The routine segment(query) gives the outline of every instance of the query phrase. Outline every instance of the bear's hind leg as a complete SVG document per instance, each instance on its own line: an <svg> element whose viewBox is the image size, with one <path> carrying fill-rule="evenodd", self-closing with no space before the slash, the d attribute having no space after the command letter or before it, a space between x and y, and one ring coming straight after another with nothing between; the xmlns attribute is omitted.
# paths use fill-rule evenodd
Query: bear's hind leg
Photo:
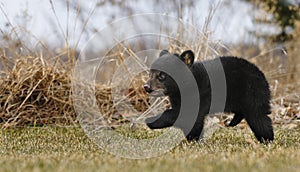
<svg viewBox="0 0 300 172"><path fill-rule="evenodd" d="M265 114L251 114L250 116L248 113L246 117L245 115L245 118L247 122L254 134L258 141L262 143L269 142L273 141L274 137L272 122L270 118Z"/></svg>

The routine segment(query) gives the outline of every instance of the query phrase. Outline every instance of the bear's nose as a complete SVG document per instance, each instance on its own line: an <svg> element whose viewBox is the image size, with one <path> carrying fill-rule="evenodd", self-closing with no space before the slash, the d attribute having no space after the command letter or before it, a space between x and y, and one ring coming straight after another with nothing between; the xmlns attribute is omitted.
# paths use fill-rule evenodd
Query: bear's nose
<svg viewBox="0 0 300 172"><path fill-rule="evenodd" d="M146 85L143 85L144 90L149 93L152 92L151 86L148 84L144 84Z"/></svg>

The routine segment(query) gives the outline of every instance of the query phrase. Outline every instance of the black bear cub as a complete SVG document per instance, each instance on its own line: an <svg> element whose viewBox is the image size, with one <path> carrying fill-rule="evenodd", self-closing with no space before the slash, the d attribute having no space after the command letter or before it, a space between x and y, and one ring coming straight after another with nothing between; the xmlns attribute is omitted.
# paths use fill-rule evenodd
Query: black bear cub
<svg viewBox="0 0 300 172"><path fill-rule="evenodd" d="M168 57L177 58L186 65L188 70L192 73L197 84L200 101L199 109L192 126L183 126L192 124L188 122L184 123L187 114L183 114L183 118L180 123L176 122L180 112L182 95L180 89L190 89L188 88L180 88L174 78L161 70L151 68L150 73L150 78L144 86L145 91L154 96L168 96L171 104L171 108L156 116L147 118L145 122L150 129L157 129L174 126L180 128L184 133L187 140L191 141L195 141L199 140L203 128L205 116L210 113L223 112L234 113L234 116L228 126L235 126L240 123L242 119L245 119L259 142L264 143L271 142L274 138L272 123L271 119L266 115L270 114L270 92L268 83L263 73L253 64L241 58L233 57L220 57L210 60L199 62L194 62L194 53L190 50L185 51L181 55L169 53L166 49L160 52L160 57L153 63L163 68L174 65L172 61L168 60L163 60ZM215 70L219 70L220 64L223 71L223 76L225 76L226 95L223 109L211 110L212 96L212 87L208 71L213 74ZM189 131L184 129L189 128ZM216 91L218 95L218 90L214 90ZM177 70L181 70L179 67ZM193 90L188 91L193 92Z"/></svg>

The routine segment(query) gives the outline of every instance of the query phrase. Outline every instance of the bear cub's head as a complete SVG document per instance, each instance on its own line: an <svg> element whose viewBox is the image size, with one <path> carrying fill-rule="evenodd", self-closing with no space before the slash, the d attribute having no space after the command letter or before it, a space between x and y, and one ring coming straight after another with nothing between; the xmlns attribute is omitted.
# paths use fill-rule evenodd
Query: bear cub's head
<svg viewBox="0 0 300 172"><path fill-rule="evenodd" d="M173 78L166 73L162 71L150 68L149 79L145 85L143 86L146 92L150 94L152 96L158 97L163 96L169 96L170 94L178 92L178 88L176 83ZM165 57L179 58L182 61L190 68L193 65L194 61L194 53L190 50L185 51L180 55L171 53L166 50L162 50L159 55L159 58L152 64L158 64L163 68L168 65L175 65L171 63L173 62L171 61L165 60L166 58Z"/></svg>

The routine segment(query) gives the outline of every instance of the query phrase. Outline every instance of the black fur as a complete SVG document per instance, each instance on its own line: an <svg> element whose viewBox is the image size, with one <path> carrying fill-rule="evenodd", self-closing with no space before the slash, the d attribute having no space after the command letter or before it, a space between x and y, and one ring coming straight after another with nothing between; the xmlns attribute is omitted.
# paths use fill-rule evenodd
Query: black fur
<svg viewBox="0 0 300 172"><path fill-rule="evenodd" d="M205 116L210 113L211 99L211 87L210 82L206 68L204 66L216 67L217 61L220 60L222 64L225 73L227 88L227 96L224 110L216 110L231 113L235 113L234 117L228 126L235 126L240 123L242 119L245 119L252 130L256 138L261 142L269 142L274 139L273 128L271 119L266 115L270 114L270 92L268 83L263 73L253 64L243 59L234 57L219 57L215 59L201 62L194 62L194 55L192 51L189 50L184 52L179 56L175 54L175 55L187 64L194 76L198 85L200 100L200 106L198 115L194 125L191 131L185 131L183 126L174 126L182 129L186 136L187 140L199 140L203 128ZM181 99L180 92L175 81L169 76L162 81L152 81L149 83L147 92L152 92L151 87L154 82L159 82L164 86L165 94L169 97L172 108L167 110L160 115L146 119L146 123L150 129L158 129L172 126L177 119L179 112ZM169 52L165 50L160 55L165 55ZM155 63L160 63L158 59ZM173 65L171 64L162 64L165 65Z"/></svg>

